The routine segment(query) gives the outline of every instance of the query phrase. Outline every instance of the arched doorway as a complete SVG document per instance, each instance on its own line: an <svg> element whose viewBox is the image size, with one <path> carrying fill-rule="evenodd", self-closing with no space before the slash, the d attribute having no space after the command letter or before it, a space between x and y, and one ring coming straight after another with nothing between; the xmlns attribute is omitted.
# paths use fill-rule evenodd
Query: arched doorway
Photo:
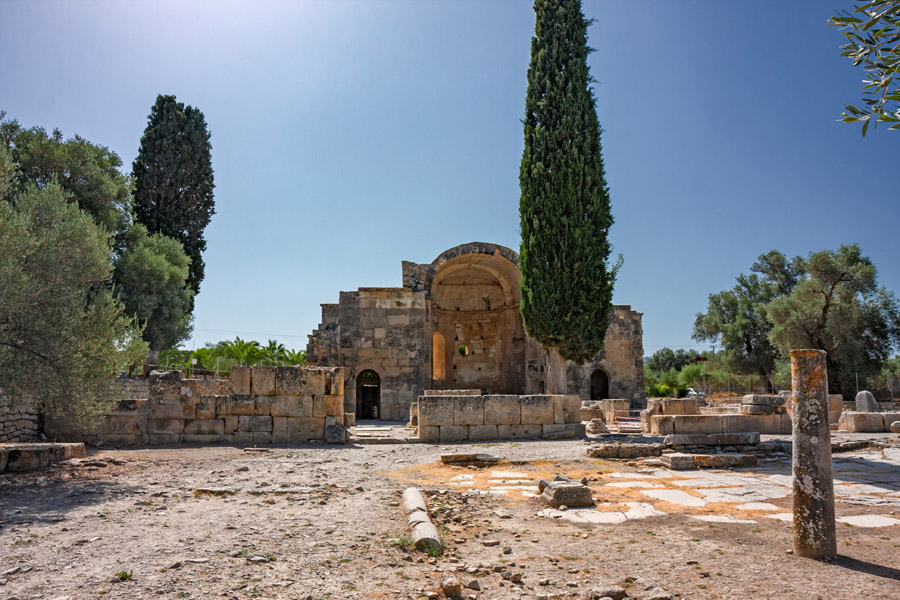
<svg viewBox="0 0 900 600"><path fill-rule="evenodd" d="M590 394L591 400L598 400L607 399L609 396L609 378L607 374L604 370L598 368L592 373L590 383Z"/></svg>
<svg viewBox="0 0 900 600"><path fill-rule="evenodd" d="M380 377L375 371L368 369L361 372L357 377L356 396L356 419L375 419L379 418L380 390Z"/></svg>

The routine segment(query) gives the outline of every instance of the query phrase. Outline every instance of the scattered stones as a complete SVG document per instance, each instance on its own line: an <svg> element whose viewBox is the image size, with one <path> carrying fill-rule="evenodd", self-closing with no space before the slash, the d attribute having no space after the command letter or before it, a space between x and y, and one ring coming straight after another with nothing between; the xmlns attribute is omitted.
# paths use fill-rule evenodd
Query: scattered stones
<svg viewBox="0 0 900 600"><path fill-rule="evenodd" d="M459 580L454 575L449 575L442 578L440 584L442 592L449 597L459 597L462 592L462 586Z"/></svg>

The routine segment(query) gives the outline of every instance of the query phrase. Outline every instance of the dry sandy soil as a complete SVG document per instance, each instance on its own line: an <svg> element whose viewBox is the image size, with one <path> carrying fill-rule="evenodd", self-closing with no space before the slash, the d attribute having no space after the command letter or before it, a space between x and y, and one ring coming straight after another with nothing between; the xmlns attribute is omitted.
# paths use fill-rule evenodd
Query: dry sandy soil
<svg viewBox="0 0 900 600"><path fill-rule="evenodd" d="M424 598L438 590L441 577L452 570L465 583L477 578L479 591L465 589L463 596L484 599L537 598L590 598L590 589L609 584L625 585L633 598L650 598L649 588L659 587L680 598L729 598L830 599L855 597L900 598L900 526L868 529L838 526L839 559L829 564L790 555L791 524L760 517L757 525L715 524L691 519L692 513L715 512L713 505L697 509L654 503L668 514L614 525L579 525L537 516L542 502L516 493L506 497L480 493L490 469L526 472L535 479L559 473L589 479L596 486L614 472L637 471L642 465L587 459L582 441L532 442L479 445L371 445L278 447L260 453L220 447L93 451L87 460L64 462L38 474L0 474L0 599L263 598ZM431 494L430 506L447 548L438 559L404 547L405 520L398 505L399 492L413 484ZM502 458L501 464L483 471L440 465L441 453L482 451ZM610 503L639 500L636 490L594 493ZM472 488L454 487L449 483L460 474L474 474ZM790 497L772 501L789 512ZM503 573L522 575L520 584L503 578ZM839 517L848 507L838 504Z"/></svg>

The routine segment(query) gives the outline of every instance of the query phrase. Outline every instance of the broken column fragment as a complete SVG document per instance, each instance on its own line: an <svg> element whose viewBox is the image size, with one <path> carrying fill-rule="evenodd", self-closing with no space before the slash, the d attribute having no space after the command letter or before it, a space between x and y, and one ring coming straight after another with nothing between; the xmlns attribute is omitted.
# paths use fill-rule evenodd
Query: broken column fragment
<svg viewBox="0 0 900 600"><path fill-rule="evenodd" d="M793 550L795 555L812 558L836 557L836 546L835 515L830 434L828 419L828 384L825 352L820 350L790 350L793 393L791 399L792 406L793 452L792 464L793 478Z"/></svg>
<svg viewBox="0 0 900 600"><path fill-rule="evenodd" d="M442 552L442 545L438 533L428 514L425 498L417 488L407 488L402 495L402 507L407 516L412 539L417 549L424 551Z"/></svg>

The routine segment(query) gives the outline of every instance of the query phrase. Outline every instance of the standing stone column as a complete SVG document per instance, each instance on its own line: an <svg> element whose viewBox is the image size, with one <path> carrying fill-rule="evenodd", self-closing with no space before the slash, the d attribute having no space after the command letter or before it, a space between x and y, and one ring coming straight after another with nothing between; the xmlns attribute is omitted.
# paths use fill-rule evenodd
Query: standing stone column
<svg viewBox="0 0 900 600"><path fill-rule="evenodd" d="M830 432L828 418L828 391L826 354L823 350L790 350L792 378L792 401L793 456L792 460L793 480L793 551L796 556L815 558L833 558L837 555Z"/></svg>

